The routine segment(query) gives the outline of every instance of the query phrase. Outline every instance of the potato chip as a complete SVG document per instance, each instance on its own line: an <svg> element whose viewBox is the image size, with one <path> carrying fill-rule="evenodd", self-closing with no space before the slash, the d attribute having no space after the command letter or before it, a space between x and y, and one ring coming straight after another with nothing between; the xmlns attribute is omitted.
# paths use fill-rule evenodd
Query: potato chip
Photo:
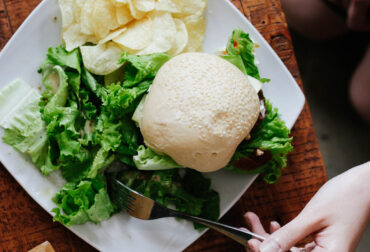
<svg viewBox="0 0 370 252"><path fill-rule="evenodd" d="M153 28L152 19L148 17L147 17L140 20L134 21L130 23L127 27L127 30L121 35L113 39L113 41L119 44L124 48L128 48L130 50L140 50L148 46L152 39Z"/></svg>
<svg viewBox="0 0 370 252"><path fill-rule="evenodd" d="M206 6L206 0L58 0L62 15L62 37L67 49L70 50L83 45L88 42L101 45L113 40L115 46L134 54L146 54L160 52L166 52L175 55L183 51L196 51L201 49L205 28L205 21L202 16Z"/></svg>
<svg viewBox="0 0 370 252"><path fill-rule="evenodd" d="M186 26L188 33L188 42L186 46L183 51L184 52L188 52L201 51L204 38L205 30L205 20L203 16L195 15L191 15L193 16L188 16L182 19Z"/></svg>
<svg viewBox="0 0 370 252"><path fill-rule="evenodd" d="M107 43L94 46L80 46L81 53L83 62L87 70L94 74L101 75L105 75L113 72L118 69L121 65L118 61L122 52L122 50L112 42Z"/></svg>
<svg viewBox="0 0 370 252"><path fill-rule="evenodd" d="M155 7L155 0L134 0L134 4L136 9L143 12L147 12L152 11Z"/></svg>
<svg viewBox="0 0 370 252"><path fill-rule="evenodd" d="M112 0L113 5L117 7L122 6L126 4L127 4L127 0Z"/></svg>
<svg viewBox="0 0 370 252"><path fill-rule="evenodd" d="M185 0L187 1L181 0L158 0L156 7L157 11L163 11L170 12L174 14L174 17L183 17L189 15L201 15L204 11L206 7L206 0Z"/></svg>
<svg viewBox="0 0 370 252"><path fill-rule="evenodd" d="M181 0L171 0L174 1L180 8L182 13L173 15L176 17L180 17L186 15L196 15L200 16L204 13L206 6L207 5L206 0L189 0L185 1Z"/></svg>
<svg viewBox="0 0 370 252"><path fill-rule="evenodd" d="M137 9L134 3L134 0L127 0L128 5L132 16L136 19L140 19L144 17L146 14L146 12L141 11Z"/></svg>
<svg viewBox="0 0 370 252"><path fill-rule="evenodd" d="M180 13L181 11L180 7L175 3L171 0L158 0L155 7L157 11L169 12L174 13Z"/></svg>
<svg viewBox="0 0 370 252"><path fill-rule="evenodd" d="M108 36L98 42L98 44L103 44L111 40L112 40L120 35L127 30L127 27L123 27L123 28L118 29L114 31L107 35Z"/></svg>
<svg viewBox="0 0 370 252"><path fill-rule="evenodd" d="M88 35L94 35L91 21L91 17L94 10L94 0L86 0L84 3L83 7L80 14L80 19L79 21L81 25L81 33Z"/></svg>
<svg viewBox="0 0 370 252"><path fill-rule="evenodd" d="M108 35L110 31L111 31L119 27L119 25L116 18L116 11L115 7L111 1L112 0L91 0L93 5L93 10L90 17L91 27L92 31L98 39L98 40L102 39Z"/></svg>
<svg viewBox="0 0 370 252"><path fill-rule="evenodd" d="M83 34L80 31L80 24L73 24L62 32L62 38L64 42L66 50L69 51L73 50L73 49L82 45L88 42L95 43L97 42L94 37Z"/></svg>
<svg viewBox="0 0 370 252"><path fill-rule="evenodd" d="M183 51L188 42L188 32L184 23L184 22L179 19L174 18L174 20L176 27L176 32L174 42L171 49L167 52L171 55L176 55Z"/></svg>
<svg viewBox="0 0 370 252"><path fill-rule="evenodd" d="M137 54L143 55L152 53L165 52L169 51L173 44L174 38L174 34L176 34L176 26L171 14L163 12L158 12L154 15L153 22L153 37L151 42L148 46Z"/></svg>
<svg viewBox="0 0 370 252"><path fill-rule="evenodd" d="M79 22L79 13L75 13L80 11L77 7L76 9L76 4L75 0L58 0L58 3L61 11L62 21L62 27L65 28L69 27L70 26Z"/></svg>
<svg viewBox="0 0 370 252"><path fill-rule="evenodd" d="M129 7L126 4L121 6L116 7L116 16L118 24L121 26L125 25L134 19L132 15L131 14Z"/></svg>

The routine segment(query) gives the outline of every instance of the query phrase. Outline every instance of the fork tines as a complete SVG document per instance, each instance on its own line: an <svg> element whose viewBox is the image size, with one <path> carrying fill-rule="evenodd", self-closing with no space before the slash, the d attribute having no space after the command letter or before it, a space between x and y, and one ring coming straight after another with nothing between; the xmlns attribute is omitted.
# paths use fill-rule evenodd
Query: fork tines
<svg viewBox="0 0 370 252"><path fill-rule="evenodd" d="M126 185L114 178L110 178L110 183L108 183L111 187L110 193L111 199L120 209L125 209L131 211L133 211L135 204L133 203L135 200L135 196L131 195L131 191L128 189Z"/></svg>

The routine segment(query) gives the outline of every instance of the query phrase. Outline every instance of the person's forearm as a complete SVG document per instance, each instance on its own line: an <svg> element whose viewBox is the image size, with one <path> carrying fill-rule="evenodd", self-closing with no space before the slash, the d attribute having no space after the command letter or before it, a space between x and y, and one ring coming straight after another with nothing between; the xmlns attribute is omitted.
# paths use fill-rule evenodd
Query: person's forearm
<svg viewBox="0 0 370 252"><path fill-rule="evenodd" d="M367 202L367 208L370 215L370 161L368 162L363 164L355 167L349 170L348 172L353 172L355 176L354 187L355 185L358 189L359 197L363 198L361 199Z"/></svg>

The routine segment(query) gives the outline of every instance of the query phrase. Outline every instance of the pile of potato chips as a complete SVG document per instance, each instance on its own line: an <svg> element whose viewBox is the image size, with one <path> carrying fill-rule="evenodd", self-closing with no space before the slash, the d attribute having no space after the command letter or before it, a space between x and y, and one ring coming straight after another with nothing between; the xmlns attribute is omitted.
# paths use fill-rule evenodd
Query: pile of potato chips
<svg viewBox="0 0 370 252"><path fill-rule="evenodd" d="M87 69L95 74L102 75L108 74L119 68L118 59L122 51L140 55L161 52L165 52L171 55L176 55L182 52L201 51L205 30L204 12L206 7L206 0L58 0L62 15L62 36L66 49L70 51L75 48L80 47L84 63ZM84 45L89 42L95 45Z"/></svg>

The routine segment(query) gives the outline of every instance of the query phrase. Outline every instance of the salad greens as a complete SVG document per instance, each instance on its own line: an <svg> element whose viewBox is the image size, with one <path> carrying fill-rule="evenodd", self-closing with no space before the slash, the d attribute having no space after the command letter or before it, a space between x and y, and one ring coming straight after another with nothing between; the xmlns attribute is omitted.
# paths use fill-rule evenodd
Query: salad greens
<svg viewBox="0 0 370 252"><path fill-rule="evenodd" d="M290 132L286 125L279 117L277 109L272 107L272 104L266 99L266 108L267 112L266 117L262 122L255 130L251 132L251 137L249 140L245 140L239 145L230 162L225 168L234 171L253 174L260 173L264 174L264 180L268 183L275 183L281 175L281 168L285 168L287 164L287 154L293 150L291 143L292 138L288 136ZM238 160L242 160L252 156L256 149L258 149L264 152L268 152L271 156L270 160L258 167L252 170L246 170L242 169L236 165Z"/></svg>
<svg viewBox="0 0 370 252"><path fill-rule="evenodd" d="M67 183L53 199L56 204L54 220L67 225L81 224L90 221L95 223L107 219L120 209L111 201L108 193L105 170L111 165L119 163L120 169L116 175L123 183L165 205L172 205L179 211L217 221L219 214L219 194L211 189L211 182L196 171L187 168L183 176L179 165L167 155L156 153L145 145L139 128L143 102L156 74L162 65L171 58L167 54L161 53L140 56L123 53L119 61L121 67L114 72L105 76L94 75L84 67L79 48L68 52L62 45L48 50L46 57L40 68L44 90L40 97L39 93L18 79L0 91L0 124L5 130L3 141L19 151L28 155L45 176L59 169ZM270 102L266 100L266 117L259 126L252 131L250 140L241 143L226 169L250 173L264 173L265 182L274 183L278 179L281 169L286 166L286 156L292 149L289 131ZM253 48L254 44L246 33L236 29L228 43L226 53L223 57L238 67L244 73L254 78L258 85L268 80L260 77L258 69L254 62ZM242 170L237 164L241 159L250 159L256 151L270 153L272 158L256 169L249 171Z"/></svg>
<svg viewBox="0 0 370 252"><path fill-rule="evenodd" d="M106 189L105 179L102 175L90 180L83 180L74 183L70 182L64 185L60 192L53 197L53 201L59 206L51 211L55 213L54 220L66 225L82 224L88 221L96 223L109 218L115 210L115 208L110 199ZM64 213L60 212L62 208Z"/></svg>
<svg viewBox="0 0 370 252"><path fill-rule="evenodd" d="M269 81L269 79L261 78L259 72L258 68L255 63L254 53L254 49L255 45L254 43L250 38L249 34L245 33L240 29L235 29L232 33L232 35L226 46L226 55L222 57L235 65L243 72L250 76L254 77L264 83Z"/></svg>
<svg viewBox="0 0 370 252"><path fill-rule="evenodd" d="M265 100L266 116L260 125L251 132L251 138L242 142L238 147L231 160L225 168L234 171L253 174L260 173L264 174L264 180L268 183L275 183L281 175L281 168L285 168L287 164L287 154L293 150L291 143L292 139L289 135L290 131L285 124L280 118L278 112L266 98ZM241 70L249 75L263 83L269 81L269 79L261 78L257 67L254 62L254 58L253 51L255 46L249 35L245 33L240 29L233 30L232 36L227 45L226 54L222 57L235 65ZM251 170L246 170L238 167L237 162L240 160L251 158L257 149L262 152L270 154L271 158L260 166Z"/></svg>
<svg viewBox="0 0 370 252"><path fill-rule="evenodd" d="M148 197L151 198L164 205L172 204L179 211L213 220L217 220L219 216L219 197L218 193L211 189L211 181L203 176L202 174L194 170L186 169L185 175L181 177L177 169L170 169L151 172L145 172L134 170L123 172L118 175L118 179L130 187ZM194 224L196 228L201 226Z"/></svg>
<svg viewBox="0 0 370 252"><path fill-rule="evenodd" d="M156 153L148 147L144 146L145 145L140 145L138 149L138 151L137 155L133 156L133 159L136 167L140 170L163 170L175 168L185 168L175 162L172 158L167 155L161 155Z"/></svg>

